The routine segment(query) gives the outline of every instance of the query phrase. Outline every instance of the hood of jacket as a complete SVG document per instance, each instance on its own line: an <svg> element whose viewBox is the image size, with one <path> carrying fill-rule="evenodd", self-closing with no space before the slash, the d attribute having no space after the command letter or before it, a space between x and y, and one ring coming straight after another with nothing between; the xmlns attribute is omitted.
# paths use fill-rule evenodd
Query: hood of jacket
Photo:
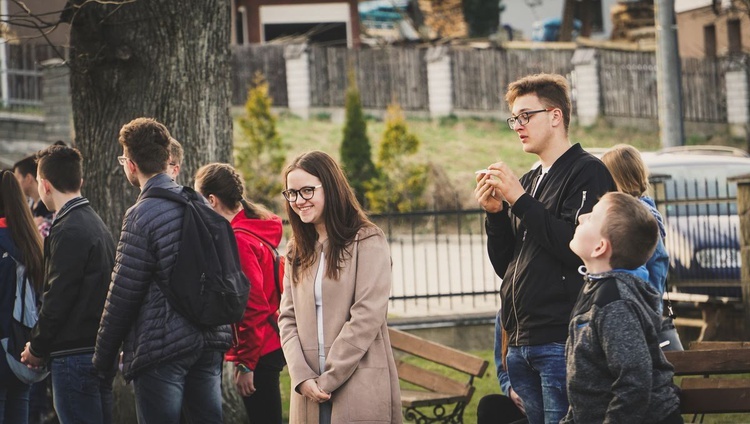
<svg viewBox="0 0 750 424"><path fill-rule="evenodd" d="M232 219L231 226L234 228L240 228L249 232L253 233L267 241L277 248L278 248L283 234L282 221L280 217L276 215L272 215L269 219L259 219L247 218L243 209Z"/></svg>
<svg viewBox="0 0 750 424"><path fill-rule="evenodd" d="M643 196L639 198L642 203L647 206L649 210L655 218L659 227L660 234L662 238L665 238L666 232L664 223L663 218L661 214L656 207L654 200L648 196Z"/></svg>
<svg viewBox="0 0 750 424"><path fill-rule="evenodd" d="M629 298L640 301L638 303L646 307L649 316L657 322L661 315L659 306L662 302L662 297L654 287L648 283L648 272L643 265L637 269L633 270L617 269L597 274L588 274L586 277L586 284L583 289L584 291L604 280L614 278L624 283L620 285L621 296L626 299Z"/></svg>

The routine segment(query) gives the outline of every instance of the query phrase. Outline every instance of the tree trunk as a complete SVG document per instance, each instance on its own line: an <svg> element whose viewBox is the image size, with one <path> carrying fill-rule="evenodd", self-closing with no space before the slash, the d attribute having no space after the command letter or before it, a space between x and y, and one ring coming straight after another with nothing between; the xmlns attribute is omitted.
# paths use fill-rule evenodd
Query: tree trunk
<svg viewBox="0 0 750 424"><path fill-rule="evenodd" d="M68 18L71 23L71 47L70 56L72 101L76 142L84 157L84 194L115 235L119 234L124 211L136 201L138 190L131 187L115 157L123 153L117 139L121 126L137 117L152 117L166 125L173 137L182 143L185 153L179 183L192 185L192 176L199 166L215 161L232 163L232 123L230 113L230 2L226 0L141 0L117 5L73 0L82 7L73 11Z"/></svg>

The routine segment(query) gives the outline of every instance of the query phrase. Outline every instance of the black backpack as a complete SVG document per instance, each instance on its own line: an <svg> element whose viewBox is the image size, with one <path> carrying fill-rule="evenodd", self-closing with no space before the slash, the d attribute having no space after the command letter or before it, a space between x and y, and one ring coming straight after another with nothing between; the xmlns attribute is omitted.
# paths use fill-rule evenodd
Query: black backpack
<svg viewBox="0 0 750 424"><path fill-rule="evenodd" d="M162 188L154 187L141 194L141 198L163 198L185 205L182 234L177 260L167 283L159 283L159 287L175 310L199 327L210 327L238 322L242 319L246 308L250 287L249 281L241 269L235 237L229 222L211 208L200 195L188 187L182 187L182 193L187 196Z"/></svg>

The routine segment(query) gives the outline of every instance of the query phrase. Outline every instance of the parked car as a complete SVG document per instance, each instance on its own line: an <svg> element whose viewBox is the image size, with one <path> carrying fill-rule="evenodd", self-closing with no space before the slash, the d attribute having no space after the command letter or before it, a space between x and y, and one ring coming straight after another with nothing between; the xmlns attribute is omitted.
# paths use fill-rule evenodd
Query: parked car
<svg viewBox="0 0 750 424"><path fill-rule="evenodd" d="M670 254L670 282L684 292L736 297L741 297L741 290L739 286L741 262L739 239L739 219L737 213L736 197L737 189L736 183L728 181L729 177L750 174L750 155L740 150L710 146L689 146L678 148L671 148L651 153L643 153L643 159L649 168L655 199L664 216L667 229L665 244Z"/></svg>

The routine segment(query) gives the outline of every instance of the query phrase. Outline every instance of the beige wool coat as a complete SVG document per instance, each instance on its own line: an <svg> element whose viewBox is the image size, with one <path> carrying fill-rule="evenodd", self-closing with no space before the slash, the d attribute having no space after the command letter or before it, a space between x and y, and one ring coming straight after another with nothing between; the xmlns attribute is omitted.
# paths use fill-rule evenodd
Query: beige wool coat
<svg viewBox="0 0 750 424"><path fill-rule="evenodd" d="M332 280L324 276L322 282L324 337L326 356L325 370L321 372L318 365L318 343L314 291L315 271L318 267L320 255L309 273L303 273L299 283L291 284L291 261L287 262L279 321L283 350L287 361L292 387L290 414L290 424L319 423L318 404L299 394L298 387L305 380L316 379L321 389L331 394L332 410L332 424L357 423L401 423L400 388L386 323L387 309L392 280L390 252L385 236L378 227L360 229L357 240L348 250L353 254L347 258L338 280ZM325 247L325 242L317 245L318 253Z"/></svg>

